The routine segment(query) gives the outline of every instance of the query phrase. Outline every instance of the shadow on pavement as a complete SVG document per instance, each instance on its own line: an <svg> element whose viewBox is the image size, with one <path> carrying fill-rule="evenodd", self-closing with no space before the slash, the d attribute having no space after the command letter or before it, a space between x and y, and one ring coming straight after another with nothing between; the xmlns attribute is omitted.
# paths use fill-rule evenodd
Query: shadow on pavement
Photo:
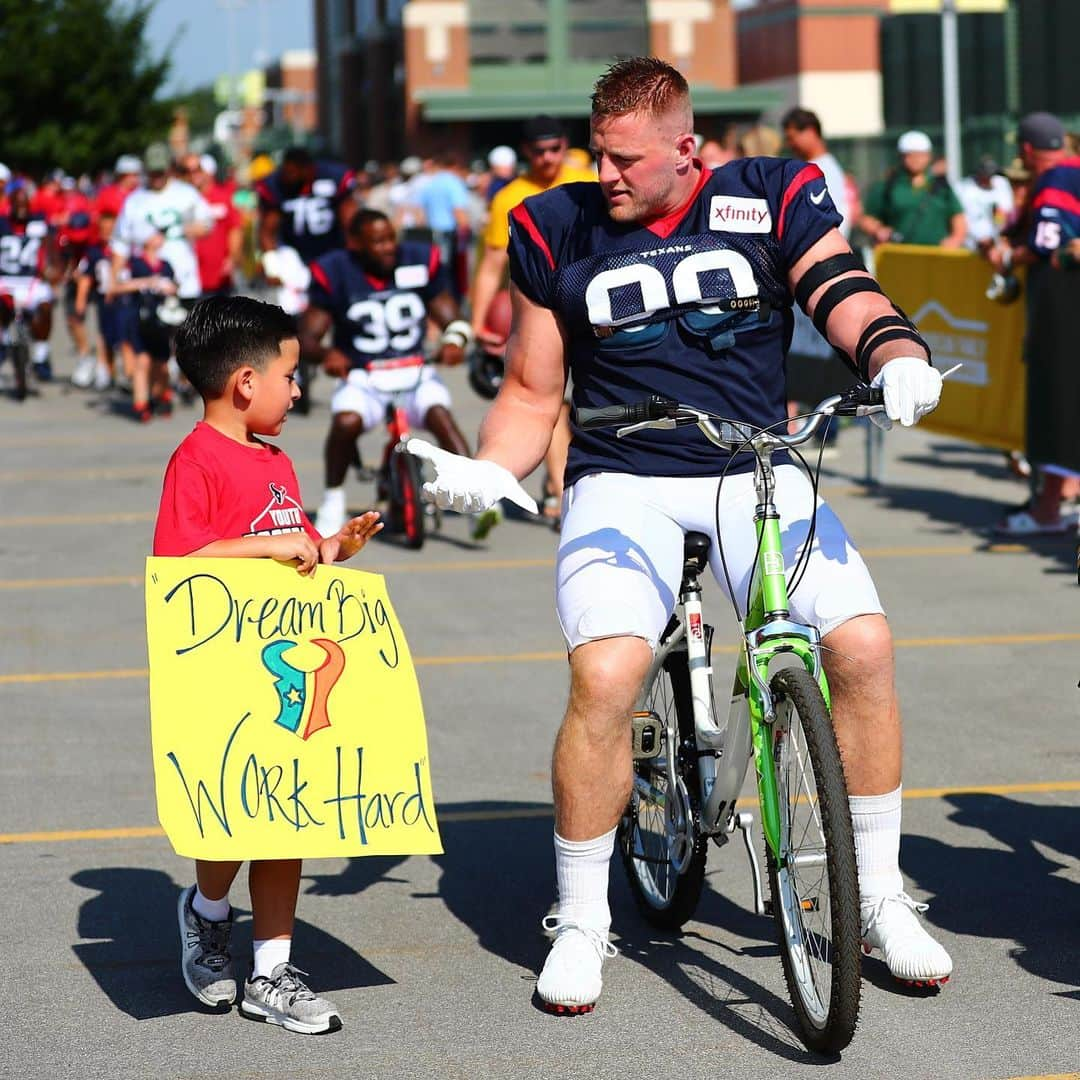
<svg viewBox="0 0 1080 1080"><path fill-rule="evenodd" d="M178 969L177 901L181 890L169 875L160 871L126 867L113 867L80 871L70 878L75 885L97 892L80 907L77 930L83 941L73 947L75 954L118 1010L142 1020L201 1010L185 988ZM318 974L312 983L320 992L388 984L393 981L340 940L298 918L294 936L293 957L301 968ZM233 947L238 980L246 976L250 946L250 920L242 919L234 930Z"/></svg>
<svg viewBox="0 0 1080 1080"><path fill-rule="evenodd" d="M905 836L901 862L921 888L936 895L926 918L955 934L1014 941L1007 954L1026 972L1048 981L1080 988L1080 943L1075 933L1077 912L1080 908L1080 885L1061 876L1059 870L1080 860L1080 833L1075 806L1031 804L995 794L956 794L945 799L954 809L949 820L965 827L978 830L1007 848L982 846L956 847L929 837ZM1077 997L1074 991L1063 991L1065 996Z"/></svg>
<svg viewBox="0 0 1080 1080"><path fill-rule="evenodd" d="M451 913L475 934L480 948L533 974L540 970L549 946L539 924L555 897L551 809L546 804L475 803L441 804L439 822L446 854L436 861L442 874L437 892ZM825 1061L806 1052L790 1028L795 1019L789 1002L702 950L701 944L730 952L733 957L751 956L779 967L772 920L757 916L718 893L707 889L698 912L698 924L716 928L717 934L687 933L680 937L655 932L637 913L617 855L611 866L611 904L621 954L661 977L690 1002L740 1035L778 1057L793 1061ZM393 868L394 860L353 859L338 878L316 878L322 894L347 893ZM382 861L376 875L365 875L361 864ZM739 861L738 872L743 872L740 852L726 857ZM759 943L743 947L744 939Z"/></svg>

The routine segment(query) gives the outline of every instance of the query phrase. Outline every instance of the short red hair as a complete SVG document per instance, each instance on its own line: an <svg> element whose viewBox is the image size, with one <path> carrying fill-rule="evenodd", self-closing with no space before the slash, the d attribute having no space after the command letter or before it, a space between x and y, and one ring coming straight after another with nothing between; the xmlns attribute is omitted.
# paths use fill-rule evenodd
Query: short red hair
<svg viewBox="0 0 1080 1080"><path fill-rule="evenodd" d="M661 116L682 108L692 123L689 86L681 73L663 60L653 57L633 57L613 63L596 83L592 97L592 120L596 121L634 113Z"/></svg>

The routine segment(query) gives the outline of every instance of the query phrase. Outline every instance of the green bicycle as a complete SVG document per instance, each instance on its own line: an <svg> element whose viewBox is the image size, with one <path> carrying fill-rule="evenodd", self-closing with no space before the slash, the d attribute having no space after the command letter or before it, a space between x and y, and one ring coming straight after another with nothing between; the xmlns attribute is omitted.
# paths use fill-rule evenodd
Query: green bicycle
<svg viewBox="0 0 1080 1080"><path fill-rule="evenodd" d="M648 921L661 929L676 931L692 917L702 893L709 839L723 847L737 829L742 835L752 870L756 910L775 919L785 977L804 1044L813 1051L837 1053L848 1045L854 1035L860 1003L860 929L857 869L845 777L831 721L828 686L820 661L820 636L816 628L791 622L779 515L774 504L774 453L806 443L828 416L865 416L882 410L882 392L861 384L819 403L795 435L755 429L658 396L636 405L576 410L575 422L583 428L618 427L617 435L696 424L712 444L733 454L750 449L755 455L757 549L728 719L721 724L715 706L711 663L712 627L704 622L700 578L708 563L710 537L697 531L686 534L683 577L676 609L660 640L633 719L634 787L619 830L620 850L636 902ZM766 902L752 838L753 814L736 808L750 760L754 761L771 899ZM808 557L813 538L813 523L802 556Z"/></svg>

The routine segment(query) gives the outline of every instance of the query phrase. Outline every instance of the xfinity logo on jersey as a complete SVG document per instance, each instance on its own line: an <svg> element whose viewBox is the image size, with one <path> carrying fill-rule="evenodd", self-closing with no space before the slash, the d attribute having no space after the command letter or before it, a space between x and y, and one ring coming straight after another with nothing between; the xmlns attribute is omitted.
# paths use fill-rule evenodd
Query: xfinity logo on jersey
<svg viewBox="0 0 1080 1080"><path fill-rule="evenodd" d="M765 199L734 196L713 196L710 203L709 226L710 230L743 233L769 233L772 228L771 214Z"/></svg>

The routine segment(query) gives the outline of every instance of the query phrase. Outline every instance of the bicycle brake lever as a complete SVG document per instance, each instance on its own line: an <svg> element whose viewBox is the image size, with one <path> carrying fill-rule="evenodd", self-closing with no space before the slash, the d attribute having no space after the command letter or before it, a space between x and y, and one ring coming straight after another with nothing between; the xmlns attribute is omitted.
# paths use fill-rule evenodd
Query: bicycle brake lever
<svg viewBox="0 0 1080 1080"><path fill-rule="evenodd" d="M617 429L615 437L620 438L641 431L650 429L663 430L670 430L678 427L678 421L673 418L664 418L655 420L649 420L626 426Z"/></svg>

